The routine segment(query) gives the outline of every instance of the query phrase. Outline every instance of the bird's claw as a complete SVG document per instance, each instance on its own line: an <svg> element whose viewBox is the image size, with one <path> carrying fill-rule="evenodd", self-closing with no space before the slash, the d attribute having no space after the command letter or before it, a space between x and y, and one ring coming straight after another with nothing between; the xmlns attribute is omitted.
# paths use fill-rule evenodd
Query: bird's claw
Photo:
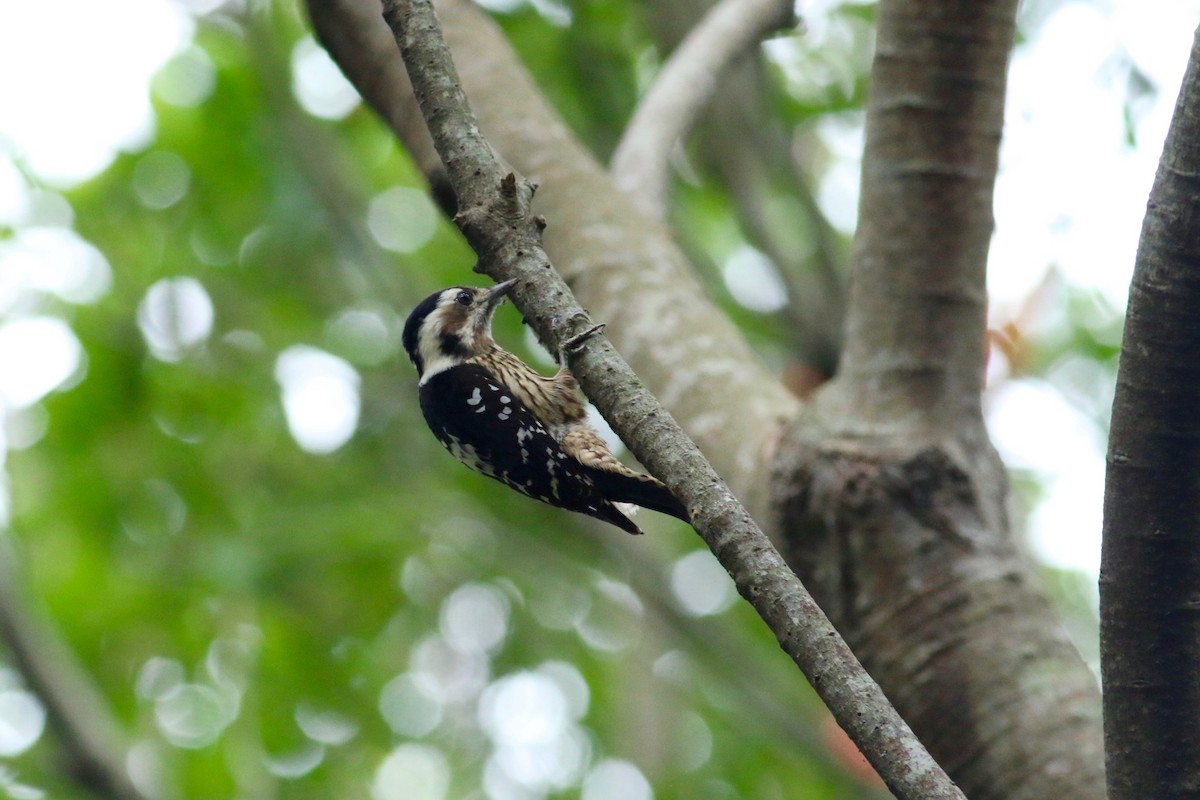
<svg viewBox="0 0 1200 800"><path fill-rule="evenodd" d="M582 346L586 340L602 330L606 327L606 323L598 323L593 325L563 342L559 349L559 364L566 364L566 354L578 351Z"/></svg>

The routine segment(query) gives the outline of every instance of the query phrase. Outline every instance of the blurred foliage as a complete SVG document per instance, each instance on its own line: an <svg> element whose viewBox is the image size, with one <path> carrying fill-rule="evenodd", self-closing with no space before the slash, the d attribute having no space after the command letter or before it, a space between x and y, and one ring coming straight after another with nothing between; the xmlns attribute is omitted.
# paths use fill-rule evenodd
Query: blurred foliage
<svg viewBox="0 0 1200 800"><path fill-rule="evenodd" d="M41 295L37 311L66 319L84 349L80 377L23 414L27 425L46 429L7 457L14 539L30 590L135 741L130 769L167 798L566 798L640 800L639 772L660 800L881 797L800 676L714 563L695 560L703 544L682 524L647 513L641 540L528 500L460 467L427 432L416 404L415 377L398 344L405 311L432 290L472 280L472 255L450 223L435 216L418 172L377 119L361 105L330 120L306 112L293 92L293 54L311 40L295 0L222 5L197 19L194 46L165 67L160 82L196 80L196 64L211 66L212 90L183 105L156 89L154 139L69 195L76 230L111 264L111 287L95 303L73 304ZM548 97L594 151L606 159L664 51L641 2L537 0L497 17ZM830 46L770 64L766 103L814 176L830 161L814 131L818 122L862 107L873 5L848 3L833 7ZM723 181L700 154L688 153L676 197L677 228L710 290L771 362L782 367L793 356L788 319L741 307L724 284L720 265L748 238ZM359 409L352 436L328 452L307 451L288 423L286 361L297 353L335 364ZM14 796L88 797L65 777L59 740L51 730L0 768L0 789ZM1109 363L1115 354L1113 332L1084 326L1026 351L1020 370L1048 370L1070 358ZM212 323L195 337L171 320L155 329L155 296L184 317L187 302L210 303ZM801 216L798 236L828 225L772 175L772 213ZM505 308L497 318L497 338L536 362L515 310ZM0 701L19 676L0 671ZM1078 599L1080 587L1063 575L1062 594Z"/></svg>

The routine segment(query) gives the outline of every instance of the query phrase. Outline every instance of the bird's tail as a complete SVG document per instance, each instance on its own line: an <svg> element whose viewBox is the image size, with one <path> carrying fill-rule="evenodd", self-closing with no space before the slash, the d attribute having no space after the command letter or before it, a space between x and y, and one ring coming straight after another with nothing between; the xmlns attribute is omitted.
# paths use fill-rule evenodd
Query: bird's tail
<svg viewBox="0 0 1200 800"><path fill-rule="evenodd" d="M690 524L690 516L685 506L661 482L649 475L630 475L600 471L592 476L603 494L611 501L630 503L657 512L667 514Z"/></svg>

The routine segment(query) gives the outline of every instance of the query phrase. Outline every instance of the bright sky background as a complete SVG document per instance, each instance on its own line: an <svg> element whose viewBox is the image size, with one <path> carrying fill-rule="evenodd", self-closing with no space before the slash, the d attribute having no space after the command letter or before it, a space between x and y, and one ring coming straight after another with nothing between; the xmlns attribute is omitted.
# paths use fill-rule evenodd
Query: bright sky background
<svg viewBox="0 0 1200 800"><path fill-rule="evenodd" d="M59 3L0 3L0 141L0 224L15 228L16 237L0 243L0 452L35 442L46 423L37 401L82 379L87 367L79 344L65 321L44 312L40 297L55 296L72 303L90 303L108 290L114 265L72 231L72 210L54 190L69 187L102 171L120 151L140 152L153 142L155 122L150 102L151 79L170 60L171 66L154 80L153 90L166 102L189 106L203 101L213 86L213 64L190 44L194 26L189 13L209 10L222 0L122 0L116 3L65 0ZM1110 0L1106 2L1026 3L1027 12L1044 16L1014 55L996 206L997 228L990 263L991 315L997 326L1021 317L1032 334L1061 325L1065 309L1056 296L1029 321L1023 303L1052 271L1071 285L1094 290L1113 310L1123 309L1144 205L1200 12L1200 0ZM1031 517L1033 547L1048 563L1098 572L1104 440L1089 414L1111 402L1111 379L1081 360L1056 366L1053 382L1024 378L997 383L987 398L991 432L1008 465L1039 475L1047 491ZM337 449L352 435L359 413L358 376L347 362L301 343L279 355L276 374L289 425L299 445L317 453ZM177 360L208 339L216 313L198 275L163 281L150 289L137 312L150 351L163 360ZM293 54L294 90L302 105L318 116L336 118L349 112L356 100L320 49L308 39ZM830 121L821 132L841 159L820 188L821 201L833 220L846 230L854 226L861 133L853 123ZM770 310L782 302L782 283L751 253L736 253L729 262L730 288L751 307ZM147 160L135 187L147 207L166 207L185 195L190 178L186 165L167 154ZM834 0L816 0L804 6L807 30L799 45L817 53L846 34L827 14ZM432 215L405 213L405 218L424 220L420 231L379 223L381 245L403 251L427 239ZM372 223L427 200L395 188L371 202ZM1130 64L1147 80L1144 92L1128 105ZM1095 311L1098 329L1113 315L1101 305ZM992 377L1004 377L1007 365L996 356ZM7 504L0 484L0 524Z"/></svg>

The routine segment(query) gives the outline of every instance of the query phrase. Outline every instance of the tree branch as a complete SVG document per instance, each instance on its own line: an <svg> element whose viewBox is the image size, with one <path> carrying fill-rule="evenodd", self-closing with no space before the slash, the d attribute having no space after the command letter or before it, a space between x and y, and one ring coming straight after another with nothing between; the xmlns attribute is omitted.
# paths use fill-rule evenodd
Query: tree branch
<svg viewBox="0 0 1200 800"><path fill-rule="evenodd" d="M787 285L789 303L785 311L792 354L805 368L792 372L784 382L802 398L834 374L839 356L847 290L843 268L847 260L840 237L825 218L812 193L811 178L800 164L802 150L813 142L812 132L801 134L777 114L782 99L759 50L729 65L721 74L718 87L692 137L695 162L707 171L714 184L726 188L747 241L771 259ZM648 17L662 49L673 52L693 27L695 19L711 7L710 0L656 0ZM696 237L700 232L688 230L686 218L674 216L672 220L680 238ZM783 208L794 209L795 217L780 212Z"/></svg>
<svg viewBox="0 0 1200 800"><path fill-rule="evenodd" d="M1200 738L1196 731L1196 711L1200 706L1200 623L1195 596L1200 582L1200 367L1196 355L1200 350L1200 234L1200 36L1197 32L1148 204L1133 274L1113 407L1105 495L1101 581L1101 647L1108 782L1111 800L1194 797L1200 782Z"/></svg>
<svg viewBox="0 0 1200 800"><path fill-rule="evenodd" d="M868 114L861 215L856 247L846 344L840 373L813 396L807 416L792 427L781 443L776 487L789 561L941 764L974 800L1096 800L1103 796L1104 780L1099 694L1094 677L1070 644L1009 524L1007 475L987 436L980 405L983 360L985 261L992 227L991 198L1002 117L1006 61L1014 30L1016 0L882 0Z"/></svg>
<svg viewBox="0 0 1200 800"><path fill-rule="evenodd" d="M840 369L849 386L856 416L873 420L895 420L901 407L925 420L930 430L942 429L963 415L978 419L982 381L986 308L986 260L992 229L992 196L1002 124L1008 54L1012 46L1016 0L942 0L930 3L880 2L877 52L872 69L863 161L862 195L844 352Z"/></svg>
<svg viewBox="0 0 1200 800"><path fill-rule="evenodd" d="M694 526L733 578L739 590L774 631L782 647L803 670L846 732L854 739L896 795L903 798L962 798L961 793L930 757L861 666L777 552L673 419L654 399L603 336L597 334L570 362L585 391L638 457L684 501L693 515ZM384 0L385 17L395 33L420 105L461 204L457 220L479 256L481 268L494 277L523 279L513 300L542 337L559 343L591 322L551 265L539 242L542 223L528 214L532 189L500 166L478 128L458 81L454 65L429 0Z"/></svg>
<svg viewBox="0 0 1200 800"><path fill-rule="evenodd" d="M643 211L659 218L665 217L669 180L670 157L675 144L685 136L714 93L719 77L732 62L742 56L765 35L795 23L793 0L722 0L705 14L667 61L628 124L611 160L611 171L618 186L637 202Z"/></svg>
<svg viewBox="0 0 1200 800"><path fill-rule="evenodd" d="M390 31L379 17L379 0L309 0L307 6L316 36L363 98L395 133L435 189L445 181L438 176L442 167L418 108L402 61L399 57Z"/></svg>
<svg viewBox="0 0 1200 800"><path fill-rule="evenodd" d="M694 278L690 265L665 226L637 212L601 165L582 147L541 95L494 23L473 3L462 0L439 0L437 6L451 50L459 54L460 78L474 100L479 126L521 172L540 185L538 208L554 219L543 244L585 306L609 323L608 332L637 371L706 453L713 465L758 519L771 520L766 464L784 422L798 413L798 404L753 353L735 326L708 300ZM379 36L391 37L386 23L361 12L364 6L378 10L378 0L307 0L313 21L320 29L371 28L354 34L321 35L332 56L353 81L360 72L390 72L401 62L393 42L388 56L378 50ZM375 82L355 83L386 119L420 117L405 83L390 88ZM407 147L422 147L405 126L392 125ZM335 44L348 41L372 41L369 52Z"/></svg>
<svg viewBox="0 0 1200 800"><path fill-rule="evenodd" d="M97 797L113 800L147 800L147 796L134 785L125 768L124 735L106 703L64 641L54 634L49 622L36 617L27 605L12 546L7 542L0 542L0 637L25 681L46 709L48 719L65 754L65 772Z"/></svg>

